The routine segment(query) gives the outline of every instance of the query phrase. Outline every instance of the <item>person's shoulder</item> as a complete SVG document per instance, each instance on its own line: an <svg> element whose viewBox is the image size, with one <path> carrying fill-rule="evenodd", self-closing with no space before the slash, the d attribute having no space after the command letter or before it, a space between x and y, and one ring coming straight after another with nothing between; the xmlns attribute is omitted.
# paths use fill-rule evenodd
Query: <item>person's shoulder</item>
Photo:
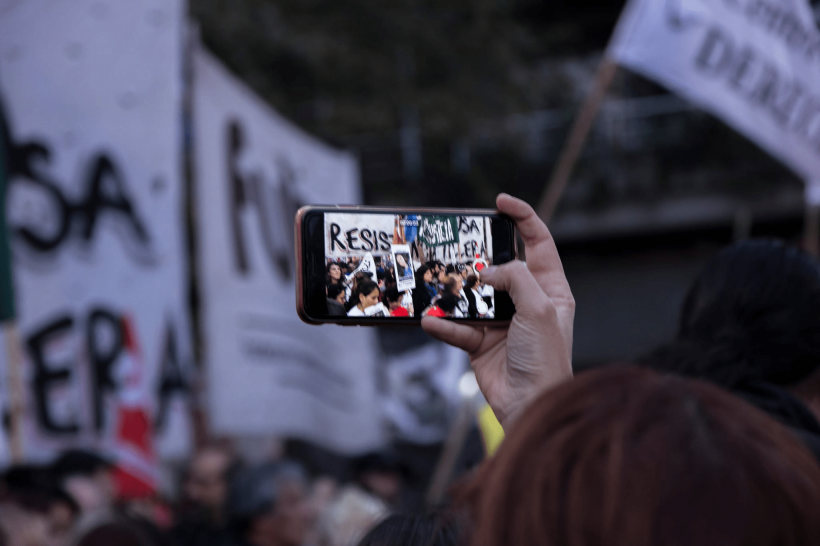
<svg viewBox="0 0 820 546"><path fill-rule="evenodd" d="M347 314L347 316L364 316L364 312L360 310L357 306L354 306Z"/></svg>

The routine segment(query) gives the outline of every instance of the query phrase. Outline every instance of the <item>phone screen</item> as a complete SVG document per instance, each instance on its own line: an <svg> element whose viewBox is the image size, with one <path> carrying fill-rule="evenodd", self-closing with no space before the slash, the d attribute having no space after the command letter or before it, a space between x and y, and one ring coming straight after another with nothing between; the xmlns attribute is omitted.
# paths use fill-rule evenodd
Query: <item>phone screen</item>
<svg viewBox="0 0 820 546"><path fill-rule="evenodd" d="M352 211L311 211L304 220L305 257L307 262L306 311L311 318L323 321L364 323L377 318L380 323L417 321L427 315L453 319L499 321L510 320L513 312L512 304L507 293L498 293L480 279L485 268L512 260L515 256L514 226L508 218L493 213L479 214L448 214L401 212L387 213L356 210Z"/></svg>

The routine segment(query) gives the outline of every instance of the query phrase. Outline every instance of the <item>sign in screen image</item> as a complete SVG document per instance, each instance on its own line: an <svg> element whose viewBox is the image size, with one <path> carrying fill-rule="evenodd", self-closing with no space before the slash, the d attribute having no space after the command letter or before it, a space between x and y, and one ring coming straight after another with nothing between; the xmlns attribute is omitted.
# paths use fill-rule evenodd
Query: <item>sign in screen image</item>
<svg viewBox="0 0 820 546"><path fill-rule="evenodd" d="M325 213L324 226L325 233L326 285L329 316L372 317L413 317L432 316L475 319L494 318L494 290L481 281L481 271L492 263L492 245L491 218L481 216L464 216Z"/></svg>

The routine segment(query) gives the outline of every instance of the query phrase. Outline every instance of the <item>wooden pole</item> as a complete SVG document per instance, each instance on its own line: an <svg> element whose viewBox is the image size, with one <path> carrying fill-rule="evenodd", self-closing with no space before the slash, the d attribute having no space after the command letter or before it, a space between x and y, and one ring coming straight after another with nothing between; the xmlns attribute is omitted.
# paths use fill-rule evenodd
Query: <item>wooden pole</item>
<svg viewBox="0 0 820 546"><path fill-rule="evenodd" d="M804 226L804 247L807 252L816 257L820 256L820 205L812 204L807 203L806 208Z"/></svg>
<svg viewBox="0 0 820 546"><path fill-rule="evenodd" d="M565 143L547 189L537 209L538 215L545 223L549 221L556 208L579 157L598 112L617 71L617 63L605 56L598 68L593 89L586 98L578 115L574 121L570 134Z"/></svg>
<svg viewBox="0 0 820 546"><path fill-rule="evenodd" d="M816 257L820 256L820 180L816 181L806 181L805 196L805 206L804 229L803 242L804 248L807 252Z"/></svg>
<svg viewBox="0 0 820 546"><path fill-rule="evenodd" d="M9 444L11 461L16 464L22 462L24 456L23 445L24 390L24 383L22 373L22 353L21 349L19 331L15 320L10 320L3 325L7 360L6 364L7 370L7 388L9 408L9 421L10 425L9 436Z"/></svg>
<svg viewBox="0 0 820 546"><path fill-rule="evenodd" d="M426 507L432 509L439 505L443 500L450 482L460 454L465 444L474 418L474 403L472 399L463 398L456 417L451 427L435 470L426 498Z"/></svg>

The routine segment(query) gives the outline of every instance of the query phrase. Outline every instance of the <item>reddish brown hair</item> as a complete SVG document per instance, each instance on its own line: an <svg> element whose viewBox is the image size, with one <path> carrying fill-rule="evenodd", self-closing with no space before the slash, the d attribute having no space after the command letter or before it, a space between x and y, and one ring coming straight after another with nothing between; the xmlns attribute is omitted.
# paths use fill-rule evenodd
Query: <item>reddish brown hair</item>
<svg viewBox="0 0 820 546"><path fill-rule="evenodd" d="M494 458L488 461L462 493L472 520L471 546L538 546L681 545L760 546L820 544L820 465L790 432L758 410L718 388L698 381L662 375L632 367L618 367L589 372L540 396L517 421Z"/></svg>

